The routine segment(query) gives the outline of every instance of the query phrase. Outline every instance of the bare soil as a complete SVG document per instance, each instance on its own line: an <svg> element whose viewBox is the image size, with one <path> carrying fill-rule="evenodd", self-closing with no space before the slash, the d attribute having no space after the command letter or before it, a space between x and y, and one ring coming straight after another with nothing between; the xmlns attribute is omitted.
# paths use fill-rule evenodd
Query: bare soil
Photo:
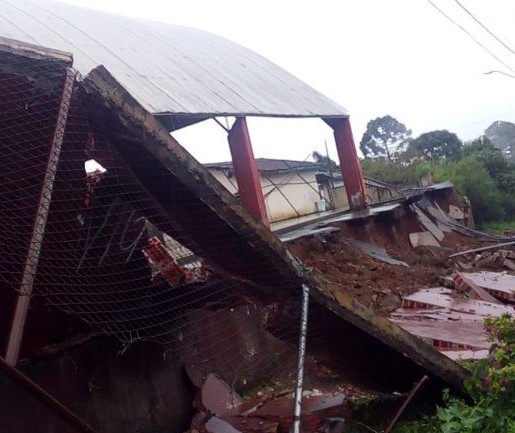
<svg viewBox="0 0 515 433"><path fill-rule="evenodd" d="M422 231L418 222L411 213L407 212L401 215L378 217L372 220L361 220L337 224L340 231L326 235L301 238L287 244L291 252L302 260L305 265L319 271L341 290L346 291L363 304L381 314L387 314L400 306L401 297L423 288L440 286L439 277L450 275L456 269L454 261L448 259L449 255L455 252L484 245L477 240L454 233L446 233L441 248L423 247L413 248L409 241L409 233ZM370 257L350 241L352 239L363 241L385 249L393 257L407 263L409 267L387 264Z"/></svg>

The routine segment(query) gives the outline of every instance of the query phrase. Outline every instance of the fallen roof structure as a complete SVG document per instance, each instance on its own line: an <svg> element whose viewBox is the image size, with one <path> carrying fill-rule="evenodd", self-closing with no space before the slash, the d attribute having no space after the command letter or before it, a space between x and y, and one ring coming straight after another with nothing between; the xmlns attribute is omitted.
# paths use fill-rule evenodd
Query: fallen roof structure
<svg viewBox="0 0 515 433"><path fill-rule="evenodd" d="M0 264L2 339L8 337L8 361L14 366L20 358L32 358L44 344L59 342L86 323L98 332L118 338L125 345L121 353L138 341L157 343L182 360L192 382L202 383L204 373L221 372L233 380L262 380L255 370L293 364L273 358L276 353L285 357L293 355L298 329L297 303L303 283L310 287L313 298L309 319L315 332L308 332L308 347L320 364L346 371L375 390L406 390L426 372L436 379L432 382L461 389L466 370L425 343L356 300L322 273L309 271L267 228L255 220L235 197L226 191L202 165L189 155L154 116L145 110L103 66L97 67L82 81L76 81L69 55L5 40L0 52L1 115L7 120L0 125L0 136L7 162L2 173L6 181L0 185L0 200L11 205L0 208L1 219L8 222L0 231ZM82 407L94 414L99 400L115 394L110 388L98 393L91 372L75 388L63 379L62 371L54 363L52 375L46 375L46 385L67 399L72 388L84 398L84 385L91 391ZM2 411L12 411L24 401L23 395L16 394L1 381ZM105 353L83 348L79 364L92 369ZM86 174L84 164L90 158L103 165L105 172ZM284 322L294 332L276 337L274 319ZM117 352L110 346L110 372L116 369ZM150 369L162 372L165 366L155 363ZM13 311L24 320L10 320ZM148 416L147 408L138 406L137 410ZM372 253L384 258L384 252L375 249Z"/></svg>
<svg viewBox="0 0 515 433"><path fill-rule="evenodd" d="M302 282L312 287L315 299L346 321L376 339L376 344L388 346L398 353L399 362L406 356L425 370L456 387L461 388L466 371L399 327L356 302L348 295L337 290L325 281L322 275L309 274L287 251L284 246L272 233L252 219L238 202L220 185L174 140L157 120L147 112L130 95L102 66L90 73L82 84L97 107L93 112L109 126L105 131L113 145L146 190L168 215L193 237L195 242L210 259L219 260L223 257L223 265L231 272L241 275L275 293L299 291ZM207 235L214 231L220 234L215 241ZM195 219L191 213L195 209Z"/></svg>

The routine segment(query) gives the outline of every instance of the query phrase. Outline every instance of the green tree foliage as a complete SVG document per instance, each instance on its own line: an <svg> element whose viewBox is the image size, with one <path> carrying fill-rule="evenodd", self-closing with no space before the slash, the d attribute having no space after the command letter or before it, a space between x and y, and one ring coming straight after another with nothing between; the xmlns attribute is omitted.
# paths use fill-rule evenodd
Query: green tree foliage
<svg viewBox="0 0 515 433"><path fill-rule="evenodd" d="M507 314L500 317L486 319L485 324L493 342L488 358L470 365L472 376L465 384L466 389L473 400L473 404L468 404L459 399L451 397L447 391L444 396L445 407L438 408L437 417L439 424L435 430L444 433L515 433L515 317Z"/></svg>
<svg viewBox="0 0 515 433"><path fill-rule="evenodd" d="M485 322L491 341L493 341L488 358L480 361L472 362L468 364L471 374L469 378L465 383L465 388L471 399L468 403L459 398L452 396L448 390L444 391L443 400L443 406L437 408L436 416L424 418L414 422L407 422L403 425L399 424L394 432L413 433L515 433L515 317L507 314L500 317L486 319Z"/></svg>
<svg viewBox="0 0 515 433"><path fill-rule="evenodd" d="M475 221L480 224L485 222L504 219L506 215L502 205L503 203L503 197L496 184L482 162L473 155L470 155L455 163L445 161L432 165L432 170L435 180L440 181L450 180L462 194L466 195L471 202Z"/></svg>
<svg viewBox="0 0 515 433"><path fill-rule="evenodd" d="M412 164L404 164L399 161L390 161L383 157L375 158L374 159L368 158L361 161L362 169L365 175L365 176L395 185L402 185L413 184L417 182L416 166Z"/></svg>
<svg viewBox="0 0 515 433"><path fill-rule="evenodd" d="M376 158L365 158L362 162L363 171L367 176L398 185L415 183L430 172L436 182L452 181L459 191L470 199L475 221L480 225L488 223L512 220L515 216L515 154L514 163L510 161L499 147L487 137L481 137L463 145L456 135L445 130L432 131L421 135L410 143L405 151L397 154L395 158L388 158L387 150L390 144L395 141L387 132L382 120L389 118L386 122L395 125L397 121L389 116L370 121L360 146L365 156L371 155ZM402 135L405 128L403 124L397 131ZM505 125L506 129L511 130Z"/></svg>
<svg viewBox="0 0 515 433"><path fill-rule="evenodd" d="M475 156L480 161L481 161L491 176L495 179L505 173L509 170L509 163L503 155L500 149L498 149L487 137L481 137L466 144L463 148L463 156Z"/></svg>
<svg viewBox="0 0 515 433"><path fill-rule="evenodd" d="M466 144L463 149L464 156L473 156L482 163L495 183L501 194L501 199L506 216L512 219L515 215L515 167L512 162L505 158L501 150L497 147L486 137L481 137Z"/></svg>
<svg viewBox="0 0 515 433"><path fill-rule="evenodd" d="M397 154L405 150L411 138L411 130L408 130L405 125L389 115L387 115L369 121L365 132L360 143L360 149L366 158L383 157L390 161L394 160Z"/></svg>
<svg viewBox="0 0 515 433"><path fill-rule="evenodd" d="M494 121L485 131L485 136L498 148L499 148L504 156L509 159L515 159L515 124L510 122L502 121Z"/></svg>
<svg viewBox="0 0 515 433"><path fill-rule="evenodd" d="M421 135L409 143L409 148L426 159L433 160L446 159L455 161L460 159L462 143L457 135L446 130L435 130Z"/></svg>

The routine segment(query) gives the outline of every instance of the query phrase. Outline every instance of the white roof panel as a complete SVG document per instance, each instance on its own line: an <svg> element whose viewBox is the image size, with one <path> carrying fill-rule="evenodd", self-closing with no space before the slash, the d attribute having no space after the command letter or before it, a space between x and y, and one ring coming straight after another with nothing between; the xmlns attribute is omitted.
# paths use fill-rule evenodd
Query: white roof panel
<svg viewBox="0 0 515 433"><path fill-rule="evenodd" d="M84 75L101 63L149 112L204 117L219 115L245 115L291 117L347 117L346 110L286 71L258 54L224 38L195 29L136 19L90 10L48 0L0 0L0 36L73 53L75 67Z"/></svg>

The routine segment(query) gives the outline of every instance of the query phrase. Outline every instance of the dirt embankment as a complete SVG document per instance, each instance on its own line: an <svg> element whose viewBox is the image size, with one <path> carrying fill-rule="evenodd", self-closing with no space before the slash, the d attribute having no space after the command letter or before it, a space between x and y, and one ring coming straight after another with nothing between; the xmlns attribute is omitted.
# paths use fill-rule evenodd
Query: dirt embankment
<svg viewBox="0 0 515 433"><path fill-rule="evenodd" d="M340 230L332 234L301 238L286 244L291 252L302 260L305 265L319 271L339 289L349 293L363 304L380 313L389 313L400 306L401 296L412 293L421 288L440 286L439 277L451 274L454 269L454 263L447 258L454 252L478 246L479 241L454 233L446 233L440 248L428 247L412 248L409 239L409 234L423 230L413 213L403 211L368 219L335 224ZM353 238L385 249L392 257L406 262L409 267L384 263L369 256L351 242Z"/></svg>

